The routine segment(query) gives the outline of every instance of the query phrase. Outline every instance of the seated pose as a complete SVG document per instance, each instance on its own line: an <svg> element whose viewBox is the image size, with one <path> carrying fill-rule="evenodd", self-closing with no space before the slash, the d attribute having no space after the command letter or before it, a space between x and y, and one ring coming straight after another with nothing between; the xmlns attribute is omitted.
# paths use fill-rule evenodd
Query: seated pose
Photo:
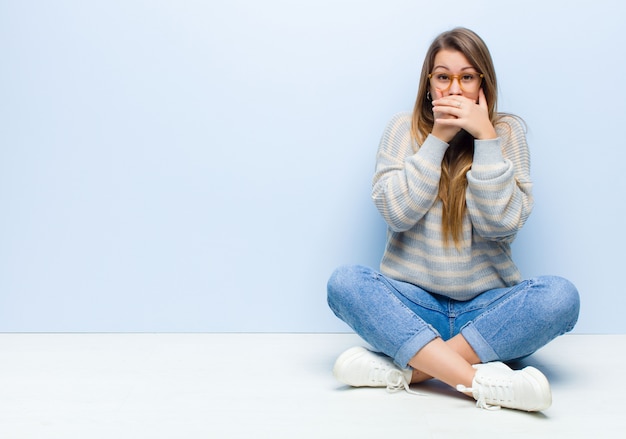
<svg viewBox="0 0 626 439"><path fill-rule="evenodd" d="M437 36L425 56L414 112L394 115L384 131L377 155L371 198L388 225L387 242L379 271L360 266L339 267L328 281L328 303L334 313L375 349L353 347L338 357L333 371L336 378L347 385L409 390L409 384L435 378L476 399L479 408L509 408L536 412L550 407L552 398L548 379L535 367L513 370L504 363L526 357L556 337L572 330L579 314L579 295L574 285L561 277L544 276L523 280L511 256L510 245L530 214L533 204L529 153L523 124L518 117L496 112L497 84L491 56L483 40L469 29L457 28Z"/></svg>

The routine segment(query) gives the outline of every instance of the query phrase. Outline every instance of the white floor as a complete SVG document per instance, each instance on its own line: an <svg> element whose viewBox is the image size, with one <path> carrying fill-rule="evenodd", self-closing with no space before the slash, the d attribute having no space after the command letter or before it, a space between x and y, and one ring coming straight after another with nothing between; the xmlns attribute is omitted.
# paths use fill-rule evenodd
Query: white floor
<svg viewBox="0 0 626 439"><path fill-rule="evenodd" d="M559 338L525 362L540 368L551 379L554 405L543 413L531 414L510 410L491 412L475 408L473 401L436 382L413 387L426 395L417 397L404 392L391 394L382 389L352 389L338 384L330 374L334 360L344 349L361 342L354 334L0 334L0 439L192 438L367 438L400 437L431 438L626 438L626 409L623 374L626 357L626 335L570 335Z"/></svg>

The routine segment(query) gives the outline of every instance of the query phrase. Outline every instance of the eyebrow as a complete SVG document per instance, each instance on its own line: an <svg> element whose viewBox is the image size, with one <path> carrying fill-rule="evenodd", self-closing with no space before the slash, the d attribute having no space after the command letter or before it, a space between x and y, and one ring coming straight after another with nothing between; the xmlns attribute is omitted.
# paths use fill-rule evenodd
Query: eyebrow
<svg viewBox="0 0 626 439"><path fill-rule="evenodd" d="M438 68L442 68L447 70L450 71L451 69L445 66L441 65L436 65L438 66L433 67L433 71L437 69ZM462 71L469 70L469 69L473 70L477 70L474 67L470 66L466 67L464 67L460 70Z"/></svg>

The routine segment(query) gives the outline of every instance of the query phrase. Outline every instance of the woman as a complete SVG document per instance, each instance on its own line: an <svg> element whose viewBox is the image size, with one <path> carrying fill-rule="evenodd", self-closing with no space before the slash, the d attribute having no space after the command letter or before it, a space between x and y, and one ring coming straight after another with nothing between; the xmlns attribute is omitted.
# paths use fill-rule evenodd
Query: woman
<svg viewBox="0 0 626 439"><path fill-rule="evenodd" d="M434 377L475 398L479 407L542 411L551 405L550 385L543 374L531 366L515 372L503 363L530 355L552 339L573 329L578 317L579 299L577 290L569 281L552 275L523 280L511 257L510 245L528 217L533 204L528 151L523 124L515 117L496 112L497 84L491 56L483 40L469 29L456 28L435 38L424 61L414 113L399 114L391 119L380 141L372 192L373 201L389 226L387 243L379 272L362 266L341 267L335 271L328 282L328 300L331 310L377 351L356 347L345 352L337 359L333 373L339 381L352 386L386 387L393 391Z"/></svg>

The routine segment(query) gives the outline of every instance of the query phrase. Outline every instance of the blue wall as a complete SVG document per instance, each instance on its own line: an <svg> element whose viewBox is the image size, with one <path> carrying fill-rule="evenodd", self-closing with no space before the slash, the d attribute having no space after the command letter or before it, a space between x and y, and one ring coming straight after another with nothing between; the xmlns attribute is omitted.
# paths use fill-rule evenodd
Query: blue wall
<svg viewBox="0 0 626 439"><path fill-rule="evenodd" d="M424 53L433 36L458 24L475 29L489 44L500 78L501 110L519 114L528 122L537 207L515 245L515 254L524 275L561 274L577 283L584 305L577 332L626 332L621 312L626 303L620 282L626 245L623 231L626 152L623 131L626 109L623 9L621 1L524 1L515 5L498 1L417 2L413 0L358 1L338 0L298 1L0 0L0 331L342 331L348 329L327 310L324 285L332 269L343 262L378 266L384 240L384 226L368 197L375 153L384 124L394 112L411 109Z"/></svg>

